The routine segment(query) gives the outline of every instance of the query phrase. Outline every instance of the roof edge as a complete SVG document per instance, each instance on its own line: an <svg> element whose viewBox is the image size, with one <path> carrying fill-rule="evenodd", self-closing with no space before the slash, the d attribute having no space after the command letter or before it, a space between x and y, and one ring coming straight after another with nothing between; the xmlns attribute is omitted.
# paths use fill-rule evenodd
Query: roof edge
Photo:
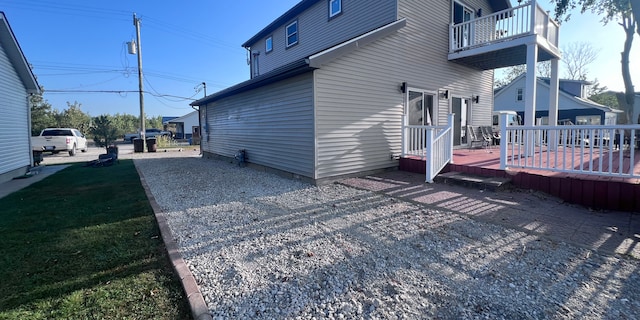
<svg viewBox="0 0 640 320"><path fill-rule="evenodd" d="M203 98L190 103L191 106L202 106L215 101L260 87L269 84L317 69L309 66L306 59L301 59L252 79L245 81Z"/></svg>
<svg viewBox="0 0 640 320"><path fill-rule="evenodd" d="M247 48L252 44L264 37L289 21L315 4L321 0L303 0L287 11L264 28L242 44L242 47Z"/></svg>
<svg viewBox="0 0 640 320"><path fill-rule="evenodd" d="M28 93L40 94L41 90L36 78L19 44L4 12L0 11L0 31L0 40L6 40L0 43L7 43L8 45L4 47L7 53L9 60L13 63L20 78Z"/></svg>

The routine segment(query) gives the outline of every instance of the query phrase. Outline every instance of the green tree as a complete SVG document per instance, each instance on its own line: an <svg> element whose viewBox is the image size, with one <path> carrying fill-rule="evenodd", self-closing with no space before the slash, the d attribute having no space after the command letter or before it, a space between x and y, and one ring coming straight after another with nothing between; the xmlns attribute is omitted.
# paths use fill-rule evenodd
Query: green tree
<svg viewBox="0 0 640 320"><path fill-rule="evenodd" d="M157 117L148 118L148 116L145 120L145 127L148 128L163 128L162 117L163 116L155 116Z"/></svg>
<svg viewBox="0 0 640 320"><path fill-rule="evenodd" d="M31 111L31 136L37 136L45 128L54 126L55 122L52 115L52 108L51 104L46 101L42 95L30 95Z"/></svg>
<svg viewBox="0 0 640 320"><path fill-rule="evenodd" d="M90 132L96 145L106 148L114 143L118 137L117 130L113 125L109 115L102 115L93 118L93 126L90 128Z"/></svg>
<svg viewBox="0 0 640 320"><path fill-rule="evenodd" d="M615 92L607 91L608 92L604 92L596 94L590 96L589 99L599 104L611 107L615 109L620 109L618 102L618 100Z"/></svg>
<svg viewBox="0 0 640 320"><path fill-rule="evenodd" d="M119 113L112 116L111 119L113 124L116 128L119 136L123 135L126 133L131 133L136 132L139 125L139 118L133 115L127 114L119 114Z"/></svg>
<svg viewBox="0 0 640 320"><path fill-rule="evenodd" d="M72 104L67 101L68 108L64 112L64 118L68 125L68 127L76 128L82 132L87 133L90 127L91 122L91 118L88 114L84 113L81 109L81 104L76 101Z"/></svg>
<svg viewBox="0 0 640 320"><path fill-rule="evenodd" d="M85 134L87 134L90 127L91 121L91 116L85 113L81 109L81 104L77 101L72 104L68 102L67 103L68 108L61 111L54 110L52 113L52 117L56 127L62 127L75 128L79 130Z"/></svg>

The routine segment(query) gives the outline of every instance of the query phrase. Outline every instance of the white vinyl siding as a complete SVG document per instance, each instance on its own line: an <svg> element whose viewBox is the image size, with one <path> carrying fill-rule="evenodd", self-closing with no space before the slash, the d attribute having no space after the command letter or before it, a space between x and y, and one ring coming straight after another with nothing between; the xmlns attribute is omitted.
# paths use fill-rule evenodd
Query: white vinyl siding
<svg viewBox="0 0 640 320"><path fill-rule="evenodd" d="M320 179L363 172L397 166L397 162L391 159L391 155L401 153L401 143L404 95L400 90L401 83L407 82L408 86L434 92L449 90L449 99L434 98L434 106L438 124L445 124L450 108L450 101L453 96L469 99L473 96L479 96L479 103L471 105L469 124L477 125L491 125L493 71L479 71L447 61L448 25L450 2L427 6L415 1L400 1L400 18L407 18L407 25L396 33L354 51L323 66L315 71L316 113L316 177Z"/></svg>
<svg viewBox="0 0 640 320"><path fill-rule="evenodd" d="M232 158L239 149L246 149L249 162L313 178L314 150L312 72L295 77L216 101L206 106L206 122L210 133L204 132L202 145L204 151Z"/></svg>
<svg viewBox="0 0 640 320"><path fill-rule="evenodd" d="M382 0L357 1L342 1L342 7L343 11L339 18L328 20L327 15L327 1L321 1L300 14L297 18L291 20L269 34L273 36L274 53L261 57L259 74L264 74L272 70L297 60L305 58L320 51L331 47L396 20L396 1ZM294 21L298 21L299 43L285 50L287 42L285 27ZM250 45L252 52L262 50L266 37Z"/></svg>
<svg viewBox="0 0 640 320"><path fill-rule="evenodd" d="M401 153L401 132L404 96L399 89L402 77L396 70L401 61L395 53L397 49L393 42L381 40L336 60L316 71L316 115L317 163L316 174L318 179L396 167L398 161L392 160L391 155Z"/></svg>
<svg viewBox="0 0 640 320"><path fill-rule="evenodd" d="M407 26L399 31L402 40L397 40L397 46L403 50L397 50L396 55L401 55L405 62L399 66L398 72L404 75L403 81L407 82L408 86L433 91L449 90L449 99L436 98L435 105L439 109L434 113L438 116L437 124L444 125L447 120L447 115L451 112L450 101L453 96L470 99L474 96L479 96L479 103L471 105L472 111L471 125L490 125L493 100L493 71L479 71L447 60L449 36L447 27L450 22L452 1L439 1L426 5L422 2L407 0L398 0L399 6L399 18L407 18ZM465 1L466 4L474 8L483 8L486 14L490 13L487 1Z"/></svg>
<svg viewBox="0 0 640 320"><path fill-rule="evenodd" d="M0 126L0 175L16 170L30 166L30 154L29 107L27 101L27 91L10 61L1 43L0 46L0 86Z"/></svg>

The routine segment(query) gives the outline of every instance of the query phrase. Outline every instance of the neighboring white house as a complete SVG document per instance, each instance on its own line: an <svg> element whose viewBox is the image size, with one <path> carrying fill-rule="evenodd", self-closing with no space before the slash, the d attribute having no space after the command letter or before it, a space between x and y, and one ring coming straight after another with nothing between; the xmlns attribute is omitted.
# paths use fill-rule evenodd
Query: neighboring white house
<svg viewBox="0 0 640 320"><path fill-rule="evenodd" d="M403 125L445 125L449 114L454 114L453 146L467 145L466 125L490 125L493 105L493 69L513 65L560 58L557 46L557 27L534 1L512 9L509 0L441 0L428 2L407 0L303 0L244 43L250 59L250 79L191 103L200 107L202 119L202 149L205 156L233 157L239 149L246 150L248 161L318 183L339 178L398 167L403 144ZM510 25L532 26L536 21L534 30L506 32ZM512 23L514 19L530 19L528 23Z"/></svg>
<svg viewBox="0 0 640 320"><path fill-rule="evenodd" d="M606 106L602 105L587 99L588 88L591 84L590 82L581 80L568 80L562 79L559 81L558 118L559 123L568 123L582 125L588 124L591 125L615 125L617 122L617 115L622 111ZM494 96L494 111L516 111L520 116L524 117L525 106L524 95L525 97L526 75L524 74L518 77L508 84L497 91ZM549 99L550 87L548 78L544 78L538 77L537 81L538 85L536 94L537 98L535 118L540 120L540 124L548 125Z"/></svg>
<svg viewBox="0 0 640 320"><path fill-rule="evenodd" d="M165 122L165 125L171 124L175 125L175 139L188 139L192 138L193 134L199 132L199 124L198 111L194 111L180 117L174 118Z"/></svg>
<svg viewBox="0 0 640 320"><path fill-rule="evenodd" d="M4 13L0 11L0 115L0 163L0 183L25 174L33 162L30 139L31 133L31 124L29 96L40 92L39 86L10 26Z"/></svg>

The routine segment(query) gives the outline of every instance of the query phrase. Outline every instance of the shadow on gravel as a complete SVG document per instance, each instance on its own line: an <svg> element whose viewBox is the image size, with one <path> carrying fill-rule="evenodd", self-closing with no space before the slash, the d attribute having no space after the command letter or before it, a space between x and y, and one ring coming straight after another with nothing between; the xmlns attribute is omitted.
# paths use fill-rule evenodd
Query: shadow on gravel
<svg viewBox="0 0 640 320"><path fill-rule="evenodd" d="M240 318L294 318L298 316L361 318L560 318L593 317L631 318L640 312L637 261L608 256L553 240L563 235L553 228L567 232L574 218L584 224L586 219L575 212L556 218L560 204L527 195L522 199L509 193L494 193L424 184L407 175L347 179L336 185L317 187L244 168L222 161L188 158L137 160L155 198L163 209L183 255L194 275L213 315ZM616 238L603 231L586 245L613 243ZM542 224L541 214L550 216Z"/></svg>

